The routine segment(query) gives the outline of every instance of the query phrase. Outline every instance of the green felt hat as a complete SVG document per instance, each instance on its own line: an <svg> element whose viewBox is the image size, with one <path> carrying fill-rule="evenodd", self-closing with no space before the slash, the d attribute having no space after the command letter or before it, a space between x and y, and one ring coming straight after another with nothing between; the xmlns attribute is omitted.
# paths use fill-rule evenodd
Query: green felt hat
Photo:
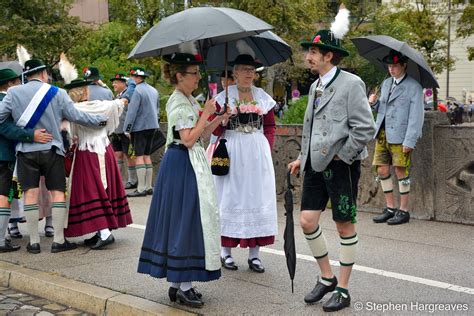
<svg viewBox="0 0 474 316"><path fill-rule="evenodd" d="M408 61L408 57L395 50L392 49L387 56L386 56L382 58L382 62L389 64L405 63Z"/></svg>
<svg viewBox="0 0 474 316"><path fill-rule="evenodd" d="M326 49L330 51L334 51L339 53L344 57L349 55L348 51L342 47L341 39L336 39L333 34L330 30L320 30L316 34L311 41L303 41L299 44L304 48L308 49L311 47L320 47Z"/></svg>
<svg viewBox="0 0 474 316"><path fill-rule="evenodd" d="M200 54L192 55L194 54L184 53L175 53L171 54L162 56L163 60L164 60L169 63L175 64L188 65L198 65L203 63L203 59L201 55Z"/></svg>
<svg viewBox="0 0 474 316"><path fill-rule="evenodd" d="M127 76L123 73L116 73L114 77L109 80L112 82L118 80L120 80L126 82L128 80Z"/></svg>
<svg viewBox="0 0 474 316"><path fill-rule="evenodd" d="M140 67L133 67L130 71L130 75L133 76L137 76L146 77L150 76L145 70L144 68Z"/></svg>
<svg viewBox="0 0 474 316"><path fill-rule="evenodd" d="M72 80L69 84L67 84L63 87L68 90L75 88L86 86L90 85L93 81L92 80L78 79L80 78Z"/></svg>
<svg viewBox="0 0 474 316"><path fill-rule="evenodd" d="M83 75L84 79L89 80L102 80L103 78L103 76L101 76L98 68L91 66L92 67L87 67L83 69Z"/></svg>
<svg viewBox="0 0 474 316"><path fill-rule="evenodd" d="M2 85L6 83L19 77L19 75L15 73L12 69L6 68L4 69L0 69L0 85Z"/></svg>
<svg viewBox="0 0 474 316"><path fill-rule="evenodd" d="M27 61L26 60L23 71L23 75L30 75L37 72L42 71L46 69L51 67L50 65L46 65L42 60L38 59L31 59Z"/></svg>

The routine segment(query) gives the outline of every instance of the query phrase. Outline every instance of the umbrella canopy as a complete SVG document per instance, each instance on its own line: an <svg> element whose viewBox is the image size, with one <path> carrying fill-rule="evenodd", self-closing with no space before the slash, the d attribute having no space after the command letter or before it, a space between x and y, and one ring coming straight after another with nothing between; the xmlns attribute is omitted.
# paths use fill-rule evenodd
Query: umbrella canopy
<svg viewBox="0 0 474 316"><path fill-rule="evenodd" d="M277 35L271 31L267 31L260 34L247 37L240 39L247 43L252 48L255 53L255 58L265 66L271 66L277 63L283 62L292 56L292 47ZM236 45L238 40L227 43L228 49L227 61L222 58L225 54L225 44L220 44L209 48L206 58L206 62L208 70L224 70L227 64L235 59L239 54L239 52Z"/></svg>
<svg viewBox="0 0 474 316"><path fill-rule="evenodd" d="M236 9L216 7L197 7L185 10L167 17L163 19L149 30L140 40L128 56L130 58L139 58L156 56L160 56L177 52L180 44L187 42L197 41L201 51L209 47L219 44L258 34L273 28L271 25L252 15Z"/></svg>
<svg viewBox="0 0 474 316"><path fill-rule="evenodd" d="M287 189L284 196L284 205L285 209L286 223L284 233L284 250L292 286L292 294L294 291L293 281L295 276L296 264L296 254L294 234L293 204L293 196L292 189L294 188L291 182L291 174L288 170L287 177Z"/></svg>
<svg viewBox="0 0 474 316"><path fill-rule="evenodd" d="M6 62L0 62L0 69L4 69L7 68L11 69L17 73L19 75L21 75L23 71L23 67L20 65L18 61L8 61Z"/></svg>
<svg viewBox="0 0 474 316"><path fill-rule="evenodd" d="M421 53L411 47L406 43L385 35L377 35L373 36L361 37L351 39L358 51L360 55L383 70L387 71L387 66L381 59L390 53L388 52L392 49L397 51L409 58L407 65L407 73L421 84L422 88L438 88L439 86L434 74Z"/></svg>

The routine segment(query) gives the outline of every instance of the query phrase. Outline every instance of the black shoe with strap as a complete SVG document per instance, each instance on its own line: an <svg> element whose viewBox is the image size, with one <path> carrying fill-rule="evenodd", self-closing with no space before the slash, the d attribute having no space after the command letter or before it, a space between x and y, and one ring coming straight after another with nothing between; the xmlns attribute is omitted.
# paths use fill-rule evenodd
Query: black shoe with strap
<svg viewBox="0 0 474 316"><path fill-rule="evenodd" d="M93 237L84 240L84 245L89 246L89 247L95 245L100 238L99 234L97 232Z"/></svg>
<svg viewBox="0 0 474 316"><path fill-rule="evenodd" d="M251 258L253 259L248 259L248 264L250 269L258 273L264 273L265 271L265 269L260 259L258 258Z"/></svg>
<svg viewBox="0 0 474 316"><path fill-rule="evenodd" d="M147 190L146 189L146 194L149 195L153 195L153 189L151 188Z"/></svg>
<svg viewBox="0 0 474 316"><path fill-rule="evenodd" d="M54 237L54 227L49 225L46 225L44 229L45 235L45 237Z"/></svg>
<svg viewBox="0 0 474 316"><path fill-rule="evenodd" d="M346 307L349 307L351 299L349 294L345 294L346 298L341 292L337 291L334 291L330 299L323 304L323 310L326 312L331 312L338 311Z"/></svg>
<svg viewBox="0 0 474 316"><path fill-rule="evenodd" d="M397 225L401 224L408 223L410 219L410 215L408 211L397 210L393 218L389 219L387 222L388 225Z"/></svg>
<svg viewBox="0 0 474 316"><path fill-rule="evenodd" d="M397 210L396 208L391 208L385 207L382 214L373 217L373 221L376 223L383 223L390 219L390 218L394 217Z"/></svg>
<svg viewBox="0 0 474 316"><path fill-rule="evenodd" d="M128 182L125 184L125 189L136 189L138 185L138 183L134 183Z"/></svg>
<svg viewBox="0 0 474 316"><path fill-rule="evenodd" d="M94 245L90 246L92 250L98 250L103 248L106 246L111 244L115 242L115 239L113 235L111 233L108 238L104 240L103 241L100 237Z"/></svg>
<svg viewBox="0 0 474 316"><path fill-rule="evenodd" d="M19 239L23 238L23 236L19 230L18 226L14 226L12 227L8 227L8 233L12 238Z"/></svg>
<svg viewBox="0 0 474 316"><path fill-rule="evenodd" d="M238 270L238 266L236 265L235 264L231 255L227 255L229 256L223 257L225 258L221 257L221 262L223 268L230 270ZM227 262L227 258L228 260L229 258L233 260L231 262Z"/></svg>
<svg viewBox="0 0 474 316"><path fill-rule="evenodd" d="M178 288L170 287L168 293L171 302L176 302L177 298L177 296ZM202 298L202 294L195 288L197 287L193 287L191 290L193 291L198 298Z"/></svg>
<svg viewBox="0 0 474 316"><path fill-rule="evenodd" d="M331 292L335 290L338 283L337 279L334 275L332 285L325 285L321 282L321 278L319 278L313 290L304 297L304 301L308 304L312 304L320 301L326 294Z"/></svg>
<svg viewBox="0 0 474 316"><path fill-rule="evenodd" d="M177 290L176 297L178 303L192 307L199 308L203 306L204 305L201 299L195 292L192 288L186 291L183 291L180 289Z"/></svg>
<svg viewBox="0 0 474 316"><path fill-rule="evenodd" d="M2 246L0 246L0 253L3 253L16 251L20 249L21 247L22 246L18 245L11 244L11 242L6 240L4 245Z"/></svg>

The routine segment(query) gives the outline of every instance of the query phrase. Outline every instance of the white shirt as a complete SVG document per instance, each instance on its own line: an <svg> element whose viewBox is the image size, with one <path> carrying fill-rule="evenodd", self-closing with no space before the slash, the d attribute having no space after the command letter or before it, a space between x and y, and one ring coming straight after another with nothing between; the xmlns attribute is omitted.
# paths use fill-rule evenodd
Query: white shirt
<svg viewBox="0 0 474 316"><path fill-rule="evenodd" d="M320 76L320 81L323 88L332 80L336 73L337 69L336 65L335 67L334 65L327 73L322 76Z"/></svg>

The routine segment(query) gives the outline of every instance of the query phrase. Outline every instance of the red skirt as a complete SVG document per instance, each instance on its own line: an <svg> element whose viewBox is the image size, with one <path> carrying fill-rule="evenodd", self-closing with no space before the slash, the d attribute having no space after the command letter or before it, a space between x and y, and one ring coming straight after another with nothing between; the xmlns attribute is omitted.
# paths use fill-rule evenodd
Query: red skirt
<svg viewBox="0 0 474 316"><path fill-rule="evenodd" d="M101 180L99 163L97 154L89 151L83 151L77 150L76 155L70 195L70 202L68 226L64 233L66 237L78 237L104 229L116 229L120 227L125 227L133 222L125 191L122 183L122 179L114 154L112 147L110 145L106 148L105 159L105 163L107 186L105 190Z"/></svg>
<svg viewBox="0 0 474 316"><path fill-rule="evenodd" d="M265 246L273 244L275 240L275 236L270 236L251 238L245 239L228 237L224 236L221 236L221 246L224 247L230 247L234 248L238 246L242 248L246 248L248 247L253 248L257 246Z"/></svg>

